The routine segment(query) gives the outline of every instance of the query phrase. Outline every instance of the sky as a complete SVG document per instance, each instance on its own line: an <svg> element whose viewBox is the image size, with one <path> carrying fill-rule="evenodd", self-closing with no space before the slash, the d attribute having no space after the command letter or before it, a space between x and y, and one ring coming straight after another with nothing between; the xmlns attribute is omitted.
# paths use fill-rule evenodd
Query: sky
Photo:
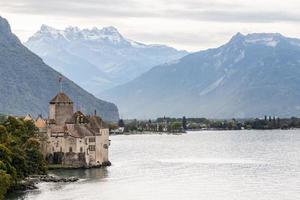
<svg viewBox="0 0 300 200"><path fill-rule="evenodd" d="M149 44L165 44L180 49L195 51L219 46L229 40L232 36L238 32L245 34L257 32L276 32L291 37L296 37L300 38L300 0L177 0L0 0L0 15L5 18L10 22L13 32L24 42L39 29L42 24L48 25L58 29L63 29L69 26L77 26L81 28L112 26L116 27L123 36L133 40Z"/></svg>

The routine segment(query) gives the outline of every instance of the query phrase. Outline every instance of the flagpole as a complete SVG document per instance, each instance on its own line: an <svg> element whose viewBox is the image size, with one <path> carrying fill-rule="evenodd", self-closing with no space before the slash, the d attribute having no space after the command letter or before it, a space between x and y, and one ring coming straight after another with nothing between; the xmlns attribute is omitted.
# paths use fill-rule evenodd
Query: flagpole
<svg viewBox="0 0 300 200"><path fill-rule="evenodd" d="M61 94L63 90L62 85L62 77L60 75L59 79L60 89Z"/></svg>

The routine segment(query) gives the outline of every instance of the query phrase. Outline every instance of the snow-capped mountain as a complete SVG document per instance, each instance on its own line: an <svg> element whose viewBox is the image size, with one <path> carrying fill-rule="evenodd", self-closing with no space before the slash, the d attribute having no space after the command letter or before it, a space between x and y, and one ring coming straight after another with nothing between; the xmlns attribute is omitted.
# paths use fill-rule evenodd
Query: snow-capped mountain
<svg viewBox="0 0 300 200"><path fill-rule="evenodd" d="M0 113L12 115L23 115L30 114L34 116L41 114L48 116L48 110L49 100L58 93L60 86L58 81L59 77L63 78L62 86L64 90L73 100L76 106L80 106L81 110L89 114L94 112L95 108L100 114L102 118L108 121L117 121L119 118L118 109L115 104L98 99L94 96L81 88L73 82L44 63L40 57L28 50L11 31L8 21L0 16L0 89ZM55 37L61 37L58 33Z"/></svg>
<svg viewBox="0 0 300 200"><path fill-rule="evenodd" d="M136 118L143 117L174 116L188 116L218 118L245 117L257 117L266 115L285 116L300 116L300 40L286 37L279 34L269 34L265 33L244 35L238 33L226 44L218 48L198 52L185 56L176 63L157 66L134 80L106 92L102 96L106 97L117 104L123 116Z"/></svg>
<svg viewBox="0 0 300 200"><path fill-rule="evenodd" d="M99 29L95 27L91 29L80 29L77 27L68 27L64 30L58 30L43 24L39 31L34 34L25 44L28 48L43 58L45 62L77 83L84 88L96 94L103 90L107 89L126 82L135 78L148 70L155 65L161 64L178 59L186 55L187 51L179 51L170 47L162 45L147 45L124 38L115 27L106 27Z"/></svg>

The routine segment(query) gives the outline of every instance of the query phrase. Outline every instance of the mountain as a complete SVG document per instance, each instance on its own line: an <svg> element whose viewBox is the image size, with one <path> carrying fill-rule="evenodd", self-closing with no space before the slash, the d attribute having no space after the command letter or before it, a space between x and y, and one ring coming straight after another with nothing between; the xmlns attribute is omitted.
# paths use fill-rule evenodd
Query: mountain
<svg viewBox="0 0 300 200"><path fill-rule="evenodd" d="M6 19L0 17L0 113L16 115L24 115L29 113L33 115L43 114L44 116L48 116L48 104L52 97L58 93L60 87L58 81L59 77L63 77L62 75L45 64L42 59L23 46L17 37L12 33L9 25ZM67 78L64 78L62 83L64 92L70 96L78 107L83 111L89 113L93 113L95 108L105 120L114 121L118 119L118 109L114 104L100 100L84 90Z"/></svg>
<svg viewBox="0 0 300 200"><path fill-rule="evenodd" d="M257 117L265 115L286 116L300 116L300 39L286 38L280 34L269 34L265 33L244 35L238 33L226 44L221 47L197 52L186 56L174 63L157 66L134 80L106 92L103 95L113 102L117 103L121 114L127 117L139 117L176 116L188 116L216 118L233 118Z"/></svg>
<svg viewBox="0 0 300 200"><path fill-rule="evenodd" d="M82 87L95 94L99 94L99 92L104 90L126 82L135 78L148 70L154 66L178 59L186 55L187 51L179 51L170 47L162 45L147 45L124 38L115 27L105 27L102 29L94 28L81 30L77 27L69 27L64 30L58 30L48 26L42 25L40 30L31 37L25 44L31 50L41 57L46 63L76 82Z"/></svg>

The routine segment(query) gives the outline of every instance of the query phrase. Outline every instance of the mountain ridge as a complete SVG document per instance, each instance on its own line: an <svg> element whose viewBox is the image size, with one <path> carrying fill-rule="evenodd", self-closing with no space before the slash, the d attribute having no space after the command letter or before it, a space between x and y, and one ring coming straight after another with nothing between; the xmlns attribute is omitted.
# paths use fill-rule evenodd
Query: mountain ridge
<svg viewBox="0 0 300 200"><path fill-rule="evenodd" d="M44 59L44 61L55 69L67 75L67 77L71 78L80 85L94 94L98 94L104 90L126 82L133 79L144 72L148 70L153 66L178 59L189 53L185 51L179 51L171 47L163 45L148 45L125 38L115 27L105 27L101 29L94 27L90 29L81 29L77 27L68 27L63 30L59 30L46 25L42 25L40 30L37 32L24 43L27 47ZM77 73L75 69L79 68L83 69L87 67L95 72L89 76L81 77L82 73ZM73 59L81 61L80 64Z"/></svg>
<svg viewBox="0 0 300 200"><path fill-rule="evenodd" d="M226 118L237 117L241 118L262 116L266 114L281 116L300 115L300 103L296 100L300 98L300 88L297 86L300 81L300 67L300 40L298 39L285 37L277 33L273 34L265 33L243 35L239 33L232 37L230 41L220 47L197 52L188 55L182 58L177 63L156 66L139 77L128 83L103 93L103 96L118 104L122 114L131 118L148 117L155 117L167 115L180 117L184 115L197 117L201 116L213 118ZM288 100L288 105L282 100L284 99ZM135 103L134 99L139 99Z"/></svg>
<svg viewBox="0 0 300 200"><path fill-rule="evenodd" d="M41 114L48 116L48 106L50 99L58 93L60 86L58 82L58 77L63 77L63 86L65 93L72 98L76 105L81 107L82 110L88 114L93 113L94 109L98 110L104 120L115 121L119 118L117 107L113 104L96 98L91 94L86 92L72 81L68 79L45 64L42 59L25 47L15 35L11 31L10 26L7 20L1 17L0 18L0 72L1 76L0 81L0 92L1 96L0 101L0 113L15 115L22 115L31 114L34 116Z"/></svg>

